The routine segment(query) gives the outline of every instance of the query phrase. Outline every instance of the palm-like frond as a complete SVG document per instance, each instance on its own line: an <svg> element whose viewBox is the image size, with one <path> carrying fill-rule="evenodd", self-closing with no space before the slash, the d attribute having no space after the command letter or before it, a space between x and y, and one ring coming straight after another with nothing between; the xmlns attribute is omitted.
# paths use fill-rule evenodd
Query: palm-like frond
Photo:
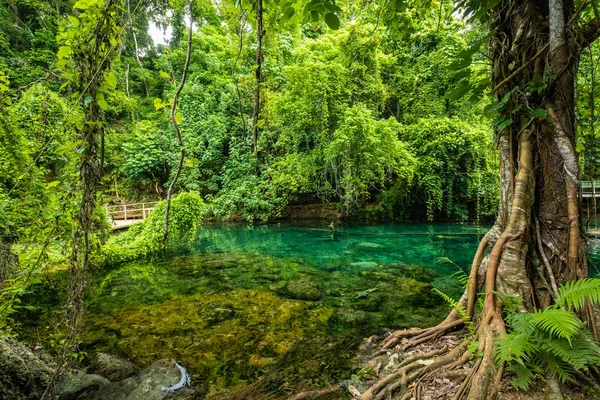
<svg viewBox="0 0 600 400"><path fill-rule="evenodd" d="M530 355L538 353L540 349L537 343L531 340L532 336L528 335L518 334L513 333L508 335L505 338L497 339L496 359L498 363L525 360L529 360Z"/></svg>
<svg viewBox="0 0 600 400"><path fill-rule="evenodd" d="M565 310L553 308L548 308L542 311L537 310L532 314L533 322L538 328L547 332L552 335L571 341L571 338L581 329L582 325L581 321L572 313Z"/></svg>
<svg viewBox="0 0 600 400"><path fill-rule="evenodd" d="M516 375L514 379L513 377L512 383L514 387L520 389L524 390L528 389L533 382L534 374L535 370L521 363L515 363L509 365L506 370L512 372Z"/></svg>
<svg viewBox="0 0 600 400"><path fill-rule="evenodd" d="M577 335L573 337L571 343L564 339L548 337L541 343L543 349L548 352L570 364L576 370L580 370L592 365L596 365L600 364L600 348L594 342L587 331L581 330Z"/></svg>
<svg viewBox="0 0 600 400"><path fill-rule="evenodd" d="M594 278L587 278L568 282L561 285L558 290L558 294L557 305L564 307L572 307L578 311L582 309L587 298L593 305L600 304L600 279Z"/></svg>

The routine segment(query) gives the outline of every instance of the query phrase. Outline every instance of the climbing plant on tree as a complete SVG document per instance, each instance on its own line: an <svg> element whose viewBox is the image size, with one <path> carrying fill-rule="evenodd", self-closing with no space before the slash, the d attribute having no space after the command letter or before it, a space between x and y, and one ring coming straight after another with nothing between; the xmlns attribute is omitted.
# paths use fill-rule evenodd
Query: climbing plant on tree
<svg viewBox="0 0 600 400"><path fill-rule="evenodd" d="M117 83L116 77L109 70L112 58L115 57L120 41L119 0L80 0L75 3L73 13L62 23L58 36L59 46L57 65L66 81L63 85L72 91L73 102L67 121L75 127L79 157L78 161L79 181L76 188L79 198L78 207L75 213L77 223L72 238L72 249L69 267L70 283L65 311L66 337L60 362L55 375L61 374L65 364L67 354L76 348L78 335L84 311L84 291L86 284L86 274L90 268L92 253L94 246L94 231L98 224L95 220L96 196L96 188L101 176L101 144L104 133L102 114L108 107L107 99ZM44 394L44 398L51 396L55 387L51 383Z"/></svg>

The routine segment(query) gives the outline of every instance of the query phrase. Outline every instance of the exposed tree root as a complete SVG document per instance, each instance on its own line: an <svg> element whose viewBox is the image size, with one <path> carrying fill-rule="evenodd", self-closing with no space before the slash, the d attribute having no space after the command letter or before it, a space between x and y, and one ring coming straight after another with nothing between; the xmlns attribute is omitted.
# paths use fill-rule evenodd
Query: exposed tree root
<svg viewBox="0 0 600 400"><path fill-rule="evenodd" d="M342 392L342 387L338 385L335 385L328 388L324 389L309 391L302 392L290 398L289 400L315 400L320 399L333 394Z"/></svg>
<svg viewBox="0 0 600 400"><path fill-rule="evenodd" d="M396 331L385 339L382 347L376 355L383 354L390 348L395 345L400 341L412 336L412 340L406 342L402 348L402 352L419 344L430 341L442 335L447 332L464 324L464 322L457 314L455 318L452 312L449 317L453 317L450 321L446 321L434 327L422 329L418 328L414 328L406 330Z"/></svg>

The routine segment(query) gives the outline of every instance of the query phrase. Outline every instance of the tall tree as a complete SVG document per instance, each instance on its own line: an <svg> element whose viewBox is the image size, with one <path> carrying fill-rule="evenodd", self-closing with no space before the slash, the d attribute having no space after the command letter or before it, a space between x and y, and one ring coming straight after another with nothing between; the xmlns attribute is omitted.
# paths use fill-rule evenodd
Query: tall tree
<svg viewBox="0 0 600 400"><path fill-rule="evenodd" d="M262 39L264 34L263 25L263 4L262 0L256 0L255 6L256 8L256 23L257 21L256 30L257 39L256 58L255 81L253 104L252 121L252 133L253 151L255 155L258 150L257 146L259 129L258 122L260 110L260 89L262 77L262 65L263 61L262 44Z"/></svg>
<svg viewBox="0 0 600 400"><path fill-rule="evenodd" d="M166 244L168 240L169 224L169 217L172 193L179 177L182 169L185 157L185 147L183 142L179 124L182 118L181 113L176 111L177 107L178 99L184 87L190 62L192 46L193 25L194 21L193 14L193 9L191 1L188 1L189 16L190 20L189 22L186 55L180 84L178 86L172 101L169 116L170 121L174 129L180 153L177 168L174 176L168 188L166 200L164 219L163 238L163 244Z"/></svg>
<svg viewBox="0 0 600 400"><path fill-rule="evenodd" d="M579 159L575 149L575 81L581 52L600 35L600 17L594 11L593 2L583 1L577 5L571 0L482 1L462 0L457 3L463 9L465 17L482 20L489 25L492 32L488 47L491 64L491 83L498 102L489 110L497 112L496 135L500 156L500 175L501 193L497 220L481 242L474 258L466 291L459 303L459 309L467 310L464 316L455 309L441 324L433 328L398 331L385 341L383 348L388 348L404 340L403 350L437 337L444 332L462 325L466 316L477 323L474 341L481 356L469 373L456 398L479 399L492 398L503 373L503 366L495 361L497 339L506 335L503 302L507 297L518 299L518 308L523 311L547 307L557 299L557 285L588 277L585 239L582 234L578 191L580 183ZM404 375L387 376L362 395L362 399L379 398L389 390L405 385L438 368L451 368L457 361L469 359L469 350L464 342L430 364L412 367ZM583 309L583 317L592 331L598 335L592 311L589 306ZM484 286L485 290L484 304L480 313L475 314L477 294ZM464 60L467 65L473 53L469 51Z"/></svg>

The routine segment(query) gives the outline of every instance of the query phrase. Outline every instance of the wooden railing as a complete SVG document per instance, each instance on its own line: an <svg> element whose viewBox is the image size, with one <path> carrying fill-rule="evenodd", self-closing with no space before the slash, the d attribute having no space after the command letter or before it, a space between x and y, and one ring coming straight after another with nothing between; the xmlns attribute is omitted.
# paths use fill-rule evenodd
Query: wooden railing
<svg viewBox="0 0 600 400"><path fill-rule="evenodd" d="M133 203L118 205L109 205L105 206L110 219L114 221L119 220L123 221L134 220L144 220L148 215L156 206L157 202L146 202L142 203Z"/></svg>
<svg viewBox="0 0 600 400"><path fill-rule="evenodd" d="M600 197L600 181L582 181L581 184L581 197L586 198L593 198Z"/></svg>

